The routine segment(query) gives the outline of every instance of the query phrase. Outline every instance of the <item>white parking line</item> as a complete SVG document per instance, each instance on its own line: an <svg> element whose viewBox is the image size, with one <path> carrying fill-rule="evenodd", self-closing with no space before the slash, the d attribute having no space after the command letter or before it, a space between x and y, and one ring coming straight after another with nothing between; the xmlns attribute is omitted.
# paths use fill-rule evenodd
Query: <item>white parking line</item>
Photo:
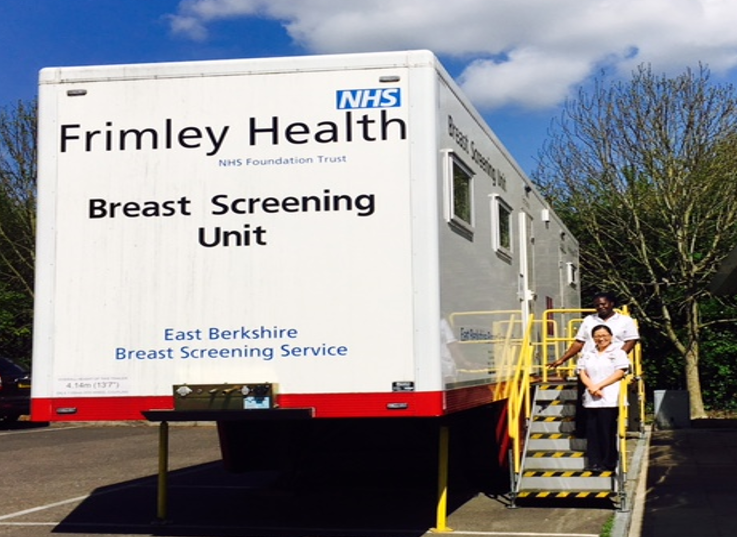
<svg viewBox="0 0 737 537"><path fill-rule="evenodd" d="M82 501L92 496L98 496L107 494L130 488L139 487L143 486L141 482L133 483L110 487L103 491L96 491L90 494L64 500L4 515L0 515L0 525L8 525L3 521L28 514L41 511L68 504ZM184 475L204 471L208 468L206 467L179 470L179 475Z"/></svg>
<svg viewBox="0 0 737 537"><path fill-rule="evenodd" d="M496 537L599 537L598 534L549 533L523 532L490 532L453 530L452 535L466 535ZM4 521L0 526L55 526L61 523L47 522L5 523ZM214 526L184 525L170 524L174 528L186 528L190 530L212 530ZM87 523L77 523L75 526L87 528L100 528L109 527L109 524ZM381 530L372 529L370 533L375 534L379 533L392 535L404 530L395 530L391 529ZM251 529L274 531L281 530L292 530L295 528L271 527L260 527ZM244 529L240 524L239 526L218 526L217 530ZM150 528L150 525L131 524L123 527L127 528ZM362 531L354 528L344 528L343 531L354 533ZM323 528L311 528L309 533L321 532ZM325 531L335 532L337 528L331 528Z"/></svg>
<svg viewBox="0 0 737 537"><path fill-rule="evenodd" d="M549 533L527 532L489 531L473 531L453 530L453 535L487 535L491 537L599 537L599 533Z"/></svg>
<svg viewBox="0 0 737 537"><path fill-rule="evenodd" d="M0 526L23 526L27 527L46 526L56 526L60 523L56 522L1 522Z"/></svg>
<svg viewBox="0 0 737 537"><path fill-rule="evenodd" d="M60 431L69 430L80 428L84 428L84 426L81 425L77 426L60 427L52 428L38 428L32 429L10 430L4 432L0 432L0 436L10 435L17 434L26 434L46 432Z"/></svg>
<svg viewBox="0 0 737 537"><path fill-rule="evenodd" d="M0 517L0 521L1 521L28 514L76 502L82 501L90 497L89 493L88 495L81 496L45 505L32 508L1 516Z"/></svg>

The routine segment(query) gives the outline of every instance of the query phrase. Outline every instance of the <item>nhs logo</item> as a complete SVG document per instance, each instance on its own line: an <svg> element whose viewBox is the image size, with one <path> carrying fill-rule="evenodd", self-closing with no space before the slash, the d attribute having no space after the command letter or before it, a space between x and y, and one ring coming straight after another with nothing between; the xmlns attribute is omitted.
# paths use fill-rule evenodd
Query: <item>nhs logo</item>
<svg viewBox="0 0 737 537"><path fill-rule="evenodd" d="M388 108L401 106L401 88L379 88L375 89L362 89L336 90L336 105L337 109L355 109L378 108Z"/></svg>

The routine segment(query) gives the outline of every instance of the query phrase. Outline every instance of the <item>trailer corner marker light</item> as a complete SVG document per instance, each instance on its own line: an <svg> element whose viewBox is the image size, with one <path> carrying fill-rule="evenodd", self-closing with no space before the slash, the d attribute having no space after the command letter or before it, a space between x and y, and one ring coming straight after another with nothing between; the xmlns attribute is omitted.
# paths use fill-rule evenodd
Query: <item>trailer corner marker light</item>
<svg viewBox="0 0 737 537"><path fill-rule="evenodd" d="M387 75L379 77L379 81L381 83L392 83L399 82L400 80L400 76L396 75Z"/></svg>
<svg viewBox="0 0 737 537"><path fill-rule="evenodd" d="M63 415L76 414L77 412L77 408L75 407L65 407L61 408L57 408L55 412L59 415Z"/></svg>
<svg viewBox="0 0 737 537"><path fill-rule="evenodd" d="M85 89L76 89L72 90L68 90L66 95L72 97L83 96L87 94L87 90Z"/></svg>
<svg viewBox="0 0 737 537"><path fill-rule="evenodd" d="M396 402L394 403L388 403L387 405L387 409L390 410L403 410L408 408L409 404L405 402L399 403L401 402Z"/></svg>

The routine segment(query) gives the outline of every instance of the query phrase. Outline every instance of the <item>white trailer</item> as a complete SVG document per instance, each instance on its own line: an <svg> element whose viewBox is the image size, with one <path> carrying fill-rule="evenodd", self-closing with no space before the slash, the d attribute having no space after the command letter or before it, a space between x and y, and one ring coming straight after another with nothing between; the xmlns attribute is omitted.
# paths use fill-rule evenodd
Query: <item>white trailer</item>
<svg viewBox="0 0 737 537"><path fill-rule="evenodd" d="M489 388L506 380L499 366L502 347L519 335L525 319L548 308L578 308L577 243L430 51L43 69L40 75L37 277L31 418L44 421L140 420L146 410L175 408L174 386L255 383L273 386L273 407L309 409L314 418L439 417L492 403L499 395Z"/></svg>

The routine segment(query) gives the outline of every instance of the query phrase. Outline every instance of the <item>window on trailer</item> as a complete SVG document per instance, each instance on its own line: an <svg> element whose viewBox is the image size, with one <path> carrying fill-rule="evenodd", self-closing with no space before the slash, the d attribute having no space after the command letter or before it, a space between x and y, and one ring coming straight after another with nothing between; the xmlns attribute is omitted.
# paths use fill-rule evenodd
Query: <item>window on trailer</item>
<svg viewBox="0 0 737 537"><path fill-rule="evenodd" d="M511 207L499 196L495 195L492 200L492 230L493 247L496 252L508 257L512 256L512 227L511 223L512 211Z"/></svg>
<svg viewBox="0 0 737 537"><path fill-rule="evenodd" d="M449 204L449 221L472 233L474 224L473 201L473 173L470 168L463 163L456 155L451 152L448 155L448 182Z"/></svg>

